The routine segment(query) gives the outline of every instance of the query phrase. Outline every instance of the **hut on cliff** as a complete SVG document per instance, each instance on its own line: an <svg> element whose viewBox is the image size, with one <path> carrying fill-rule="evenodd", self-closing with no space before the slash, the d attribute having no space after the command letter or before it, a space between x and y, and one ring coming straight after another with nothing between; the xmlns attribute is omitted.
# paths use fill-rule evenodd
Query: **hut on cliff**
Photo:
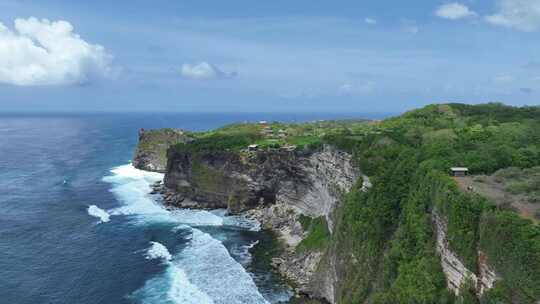
<svg viewBox="0 0 540 304"><path fill-rule="evenodd" d="M457 177L462 177L468 175L469 169L464 167L452 167L451 169L450 167L451 174L452 176Z"/></svg>

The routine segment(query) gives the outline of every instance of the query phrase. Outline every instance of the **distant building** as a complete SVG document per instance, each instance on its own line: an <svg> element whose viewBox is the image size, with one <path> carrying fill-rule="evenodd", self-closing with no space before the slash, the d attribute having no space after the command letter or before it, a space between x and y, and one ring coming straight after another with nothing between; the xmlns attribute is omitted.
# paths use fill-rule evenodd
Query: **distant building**
<svg viewBox="0 0 540 304"><path fill-rule="evenodd" d="M258 145L254 144L248 146L248 151L257 151L258 149Z"/></svg>
<svg viewBox="0 0 540 304"><path fill-rule="evenodd" d="M262 133L268 135L273 134L273 129L271 127L267 126L263 128Z"/></svg>
<svg viewBox="0 0 540 304"><path fill-rule="evenodd" d="M289 152L295 151L297 147L296 145L285 145L287 146L283 146L282 149Z"/></svg>
<svg viewBox="0 0 540 304"><path fill-rule="evenodd" d="M454 176L459 177L468 175L469 169L464 167L453 167L450 169L452 176Z"/></svg>
<svg viewBox="0 0 540 304"><path fill-rule="evenodd" d="M263 120L261 120L260 122L259 120L259 124L263 125L267 125L269 123L267 121Z"/></svg>

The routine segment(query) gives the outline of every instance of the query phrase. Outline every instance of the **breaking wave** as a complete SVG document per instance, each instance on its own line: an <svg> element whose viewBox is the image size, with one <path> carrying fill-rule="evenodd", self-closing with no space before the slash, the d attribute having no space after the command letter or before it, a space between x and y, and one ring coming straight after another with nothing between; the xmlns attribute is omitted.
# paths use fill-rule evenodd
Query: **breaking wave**
<svg viewBox="0 0 540 304"><path fill-rule="evenodd" d="M124 165L111 170L111 175L104 177L104 181L112 184L111 191L123 205L109 212L114 215L124 215L138 224L148 225L157 224L173 224L172 232L188 232L186 247L176 253L172 253L160 242L152 242L146 253L146 259L161 259L166 265L163 272L145 283L143 287L133 293L130 297L139 303L203 304L215 304L268 303L259 291L249 273L229 253L223 243L195 227L206 226L232 226L244 229L254 230L261 229L257 222L241 217L231 217L226 215L224 210L212 211L191 210L187 209L177 210L167 210L158 203L155 196L150 195L152 184L163 179L163 174L139 170L130 165ZM249 260L249 246L242 248L243 260Z"/></svg>
<svg viewBox="0 0 540 304"><path fill-rule="evenodd" d="M96 217L100 219L100 222L108 222L110 221L110 217L109 213L104 210L100 208L95 205L92 205L88 207L87 211L90 216Z"/></svg>
<svg viewBox="0 0 540 304"><path fill-rule="evenodd" d="M146 258L149 259L162 259L166 261L168 261L172 260L172 255L164 245L158 242L149 242L151 243L151 247L147 250Z"/></svg>

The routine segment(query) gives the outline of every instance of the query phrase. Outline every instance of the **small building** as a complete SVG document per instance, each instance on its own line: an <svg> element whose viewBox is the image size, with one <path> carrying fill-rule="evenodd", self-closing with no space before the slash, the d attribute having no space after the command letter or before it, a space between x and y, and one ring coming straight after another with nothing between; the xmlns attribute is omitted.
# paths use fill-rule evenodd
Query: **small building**
<svg viewBox="0 0 540 304"><path fill-rule="evenodd" d="M285 145L287 146L283 146L282 148L284 151L291 152L296 150L297 146L295 145Z"/></svg>
<svg viewBox="0 0 540 304"><path fill-rule="evenodd" d="M262 133L266 135L269 135L273 134L273 129L271 127L267 126L263 128Z"/></svg>
<svg viewBox="0 0 540 304"><path fill-rule="evenodd" d="M248 146L248 151L257 151L258 149L258 145L256 144L252 144Z"/></svg>
<svg viewBox="0 0 540 304"><path fill-rule="evenodd" d="M452 176L459 177L465 176L468 175L469 169L464 167L453 167L450 169Z"/></svg>
<svg viewBox="0 0 540 304"><path fill-rule="evenodd" d="M259 121L259 124L262 125L266 125L269 123L267 121L263 120Z"/></svg>

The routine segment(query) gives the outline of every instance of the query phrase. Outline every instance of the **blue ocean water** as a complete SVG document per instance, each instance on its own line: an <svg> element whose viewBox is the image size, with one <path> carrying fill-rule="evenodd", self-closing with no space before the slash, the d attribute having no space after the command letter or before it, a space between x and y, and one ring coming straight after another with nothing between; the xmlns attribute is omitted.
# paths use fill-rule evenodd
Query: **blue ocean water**
<svg viewBox="0 0 540 304"><path fill-rule="evenodd" d="M374 116L354 114L162 114L0 114L0 303L28 304L51 303L217 303L285 303L290 296L289 288L267 268L254 266L249 249L270 238L265 231L257 231L257 226L241 218L225 216L223 211L167 211L159 205L159 198L149 195L149 184L163 177L159 174L140 171L129 165L137 140L137 130L167 127L182 128L195 131L215 128L231 122L267 120L296 121Z"/></svg>

